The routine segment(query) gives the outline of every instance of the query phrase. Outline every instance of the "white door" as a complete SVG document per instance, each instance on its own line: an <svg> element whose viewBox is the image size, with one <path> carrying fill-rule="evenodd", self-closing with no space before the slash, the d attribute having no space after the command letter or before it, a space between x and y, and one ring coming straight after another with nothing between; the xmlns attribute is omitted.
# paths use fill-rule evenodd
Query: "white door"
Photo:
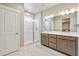
<svg viewBox="0 0 79 59"><path fill-rule="evenodd" d="M4 29L5 43L5 50L7 54L8 52L17 50L19 47L19 18L17 17L19 17L17 12L7 9L5 9L5 15L4 19L5 17L4 22Z"/></svg>
<svg viewBox="0 0 79 59"><path fill-rule="evenodd" d="M19 47L19 24L20 26L19 17L19 13L15 11L14 10L14 9L8 7L8 8L4 6L0 6L0 55L3 55L14 51L18 49Z"/></svg>
<svg viewBox="0 0 79 59"><path fill-rule="evenodd" d="M0 54L2 54L4 49L4 38L3 34L4 30L4 10L0 8Z"/></svg>

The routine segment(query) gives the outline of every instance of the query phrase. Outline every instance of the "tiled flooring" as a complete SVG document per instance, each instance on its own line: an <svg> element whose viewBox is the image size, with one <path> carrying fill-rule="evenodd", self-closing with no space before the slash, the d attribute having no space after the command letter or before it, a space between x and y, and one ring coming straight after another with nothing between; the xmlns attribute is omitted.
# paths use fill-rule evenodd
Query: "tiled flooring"
<svg viewBox="0 0 79 59"><path fill-rule="evenodd" d="M27 45L19 50L20 51L17 51L6 56L67 56L61 53L46 47L38 43L34 43L36 44Z"/></svg>

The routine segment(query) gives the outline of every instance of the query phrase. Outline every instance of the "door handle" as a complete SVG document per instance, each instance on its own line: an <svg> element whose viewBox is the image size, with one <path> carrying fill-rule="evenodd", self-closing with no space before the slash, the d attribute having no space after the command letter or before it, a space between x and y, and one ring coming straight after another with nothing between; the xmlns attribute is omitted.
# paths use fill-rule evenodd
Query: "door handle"
<svg viewBox="0 0 79 59"><path fill-rule="evenodd" d="M16 33L17 36L19 33Z"/></svg>

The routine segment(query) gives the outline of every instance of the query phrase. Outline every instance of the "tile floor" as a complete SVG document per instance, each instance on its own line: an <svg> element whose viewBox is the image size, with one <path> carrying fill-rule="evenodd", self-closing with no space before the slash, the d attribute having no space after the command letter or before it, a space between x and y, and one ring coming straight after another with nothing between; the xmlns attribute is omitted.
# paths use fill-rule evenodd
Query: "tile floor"
<svg viewBox="0 0 79 59"><path fill-rule="evenodd" d="M27 45L24 47L13 53L6 55L9 56L67 56L61 53L46 47L38 43L34 43L36 44Z"/></svg>

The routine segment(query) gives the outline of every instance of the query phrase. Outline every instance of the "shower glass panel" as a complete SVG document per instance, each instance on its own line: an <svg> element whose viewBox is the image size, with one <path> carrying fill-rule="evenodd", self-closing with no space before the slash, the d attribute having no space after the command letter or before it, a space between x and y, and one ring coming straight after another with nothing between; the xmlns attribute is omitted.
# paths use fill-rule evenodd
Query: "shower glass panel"
<svg viewBox="0 0 79 59"><path fill-rule="evenodd" d="M28 44L33 43L33 17L30 15L24 15L24 44L27 45Z"/></svg>

